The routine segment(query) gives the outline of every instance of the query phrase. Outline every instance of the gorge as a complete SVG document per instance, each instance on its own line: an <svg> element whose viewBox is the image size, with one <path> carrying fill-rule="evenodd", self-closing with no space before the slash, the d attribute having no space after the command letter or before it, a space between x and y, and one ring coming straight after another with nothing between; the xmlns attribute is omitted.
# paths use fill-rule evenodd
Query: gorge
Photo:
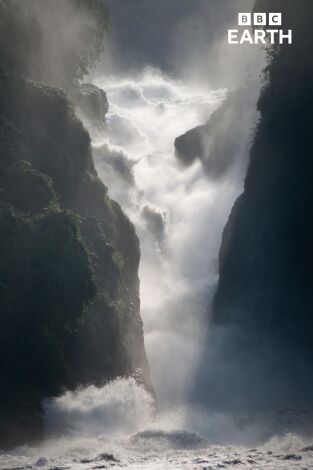
<svg viewBox="0 0 313 470"><path fill-rule="evenodd" d="M0 465L1 469L34 468L54 469L129 468L143 469L310 468L312 461L312 375L310 262L310 159L311 61L310 3L273 0L172 1L132 0L131 8L126 0L99 0L5 1L0 2L0 146L1 254L0 283L1 338ZM243 44L243 49L227 45L227 30L236 24L238 11L251 11L253 7L258 11L282 11L287 24L302 41L269 51Z"/></svg>

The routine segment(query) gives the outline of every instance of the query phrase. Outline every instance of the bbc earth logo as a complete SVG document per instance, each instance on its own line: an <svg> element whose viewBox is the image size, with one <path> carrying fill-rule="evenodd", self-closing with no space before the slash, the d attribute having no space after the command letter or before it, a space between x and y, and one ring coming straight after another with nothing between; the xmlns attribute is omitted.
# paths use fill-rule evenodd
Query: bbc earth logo
<svg viewBox="0 0 313 470"><path fill-rule="evenodd" d="M228 44L238 45L245 44L292 44L293 38L293 33L291 29L285 31L281 28L282 24L282 13L238 13L238 26L243 27L253 27L249 29L232 29L228 30Z"/></svg>

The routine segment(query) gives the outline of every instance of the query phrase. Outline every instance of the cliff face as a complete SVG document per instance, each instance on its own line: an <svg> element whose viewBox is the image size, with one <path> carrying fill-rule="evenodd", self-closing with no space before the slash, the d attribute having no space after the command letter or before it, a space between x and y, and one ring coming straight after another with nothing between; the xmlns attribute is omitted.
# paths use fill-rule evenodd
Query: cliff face
<svg viewBox="0 0 313 470"><path fill-rule="evenodd" d="M235 203L224 232L220 254L220 278L214 302L213 322L217 325L237 328L242 336L250 341L252 354L262 345L264 354L258 352L262 367L269 369L274 355L280 358L277 367L284 383L295 382L290 388L298 387L303 393L301 406L312 402L313 332L313 281L312 272L313 254L312 247L313 225L313 187L311 182L313 166L312 114L313 110L313 62L312 58L313 38L310 20L313 12L312 2L304 0L296 5L291 1L259 1L255 5L256 11L282 11L284 28L293 28L294 45L286 45L270 52L268 66L265 71L266 81L258 102L261 118L256 131L250 154L250 163L245 183L244 192ZM297 382L297 373L302 379Z"/></svg>
<svg viewBox="0 0 313 470"><path fill-rule="evenodd" d="M42 398L58 394L64 389L92 383L100 385L112 378L123 375L136 375L137 368L142 369L143 380L149 381L140 314L138 269L140 254L139 243L134 228L117 203L108 198L107 189L98 177L94 166L89 135L76 115L65 93L59 89L28 80L15 65L15 55L0 48L0 258L0 326L0 445L10 445L41 435L40 404ZM20 31L21 20L26 31L33 22L22 11L8 2L0 3L0 34L4 34L7 17L11 19L10 27Z"/></svg>

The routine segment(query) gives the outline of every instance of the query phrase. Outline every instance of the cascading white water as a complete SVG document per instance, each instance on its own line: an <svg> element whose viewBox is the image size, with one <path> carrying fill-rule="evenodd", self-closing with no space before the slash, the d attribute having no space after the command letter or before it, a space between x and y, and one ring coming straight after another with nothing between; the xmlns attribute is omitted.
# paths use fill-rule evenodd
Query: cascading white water
<svg viewBox="0 0 313 470"><path fill-rule="evenodd" d="M217 259L222 230L233 202L241 189L242 183L231 179L215 182L207 179L200 163L195 163L191 168L183 169L174 156L174 141L176 137L208 119L210 115L221 104L227 90L212 90L190 87L169 78L154 70L148 70L135 79L97 79L96 84L106 90L110 106L105 133L92 132L96 165L100 175L109 188L110 196L118 201L134 223L141 245L140 281L141 285L141 313L144 323L146 345L153 380L160 403L174 404L184 402L189 392L194 366L201 351L202 337L208 314L208 302L217 280Z"/></svg>
<svg viewBox="0 0 313 470"><path fill-rule="evenodd" d="M155 415L151 396L131 379L119 379L100 389L92 386L75 392L68 392L56 399L43 403L48 438L39 446L15 449L13 453L0 455L0 468L89 469L93 468L176 469L219 469L239 465L243 468L298 468L299 462L308 469L312 452L307 441L293 434L286 434L287 425L294 417L288 414L279 417L267 416L230 416L195 407L188 403L188 395L193 384L193 375L203 350L208 314L208 305L217 281L217 257L221 234L232 205L243 185L236 171L217 181L207 178L199 162L183 169L175 158L173 145L175 137L206 120L225 98L225 90L210 90L189 86L169 78L154 70L148 70L135 78L97 78L95 84L107 91L110 107L105 128L90 128L97 171L109 188L110 196L119 202L134 224L141 243L141 261L140 270L142 314L144 323L146 347L159 403L159 412ZM309 416L301 416L296 432L305 430ZM269 440L276 431L277 437ZM257 446L253 451L248 446Z"/></svg>

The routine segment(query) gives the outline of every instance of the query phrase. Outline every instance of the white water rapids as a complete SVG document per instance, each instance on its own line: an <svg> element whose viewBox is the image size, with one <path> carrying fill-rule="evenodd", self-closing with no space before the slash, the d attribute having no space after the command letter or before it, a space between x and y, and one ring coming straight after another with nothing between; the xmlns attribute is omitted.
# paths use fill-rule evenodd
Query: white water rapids
<svg viewBox="0 0 313 470"><path fill-rule="evenodd" d="M233 416L202 409L189 403L188 398L204 343L209 303L217 281L217 259L222 231L233 203L242 188L242 181L232 172L217 182L205 176L200 162L184 170L174 157L174 138L206 120L225 98L225 90L210 90L190 87L151 70L131 79L97 79L95 84L107 91L110 109L104 129L91 129L97 170L109 189L110 196L119 202L134 224L141 243L141 261L140 270L142 315L145 331L145 339L153 383L158 397L159 409L155 415L151 396L131 379L119 379L100 389L93 387L66 394L44 404L47 439L36 447L22 447L0 455L0 469L40 468L52 470L122 468L145 469L203 469L238 468L261 469L310 469L313 464L313 446L304 433L311 419L307 414L295 416L289 411L275 415Z"/></svg>
<svg viewBox="0 0 313 470"><path fill-rule="evenodd" d="M136 79L122 79L118 82L97 80L97 85L106 90L110 106L105 135L93 131L96 165L100 175L108 186L111 197L119 202L135 225L141 244L140 283L141 313L144 323L146 346L154 385L161 405L185 402L191 383L194 366L201 351L202 336L207 315L208 296L217 282L217 255L222 229L233 202L239 190L235 181L223 184L208 182L199 162L188 169L183 169L174 156L174 138L205 120L220 104L225 95L225 89L216 91L192 89L168 78L153 70L148 71Z"/></svg>

